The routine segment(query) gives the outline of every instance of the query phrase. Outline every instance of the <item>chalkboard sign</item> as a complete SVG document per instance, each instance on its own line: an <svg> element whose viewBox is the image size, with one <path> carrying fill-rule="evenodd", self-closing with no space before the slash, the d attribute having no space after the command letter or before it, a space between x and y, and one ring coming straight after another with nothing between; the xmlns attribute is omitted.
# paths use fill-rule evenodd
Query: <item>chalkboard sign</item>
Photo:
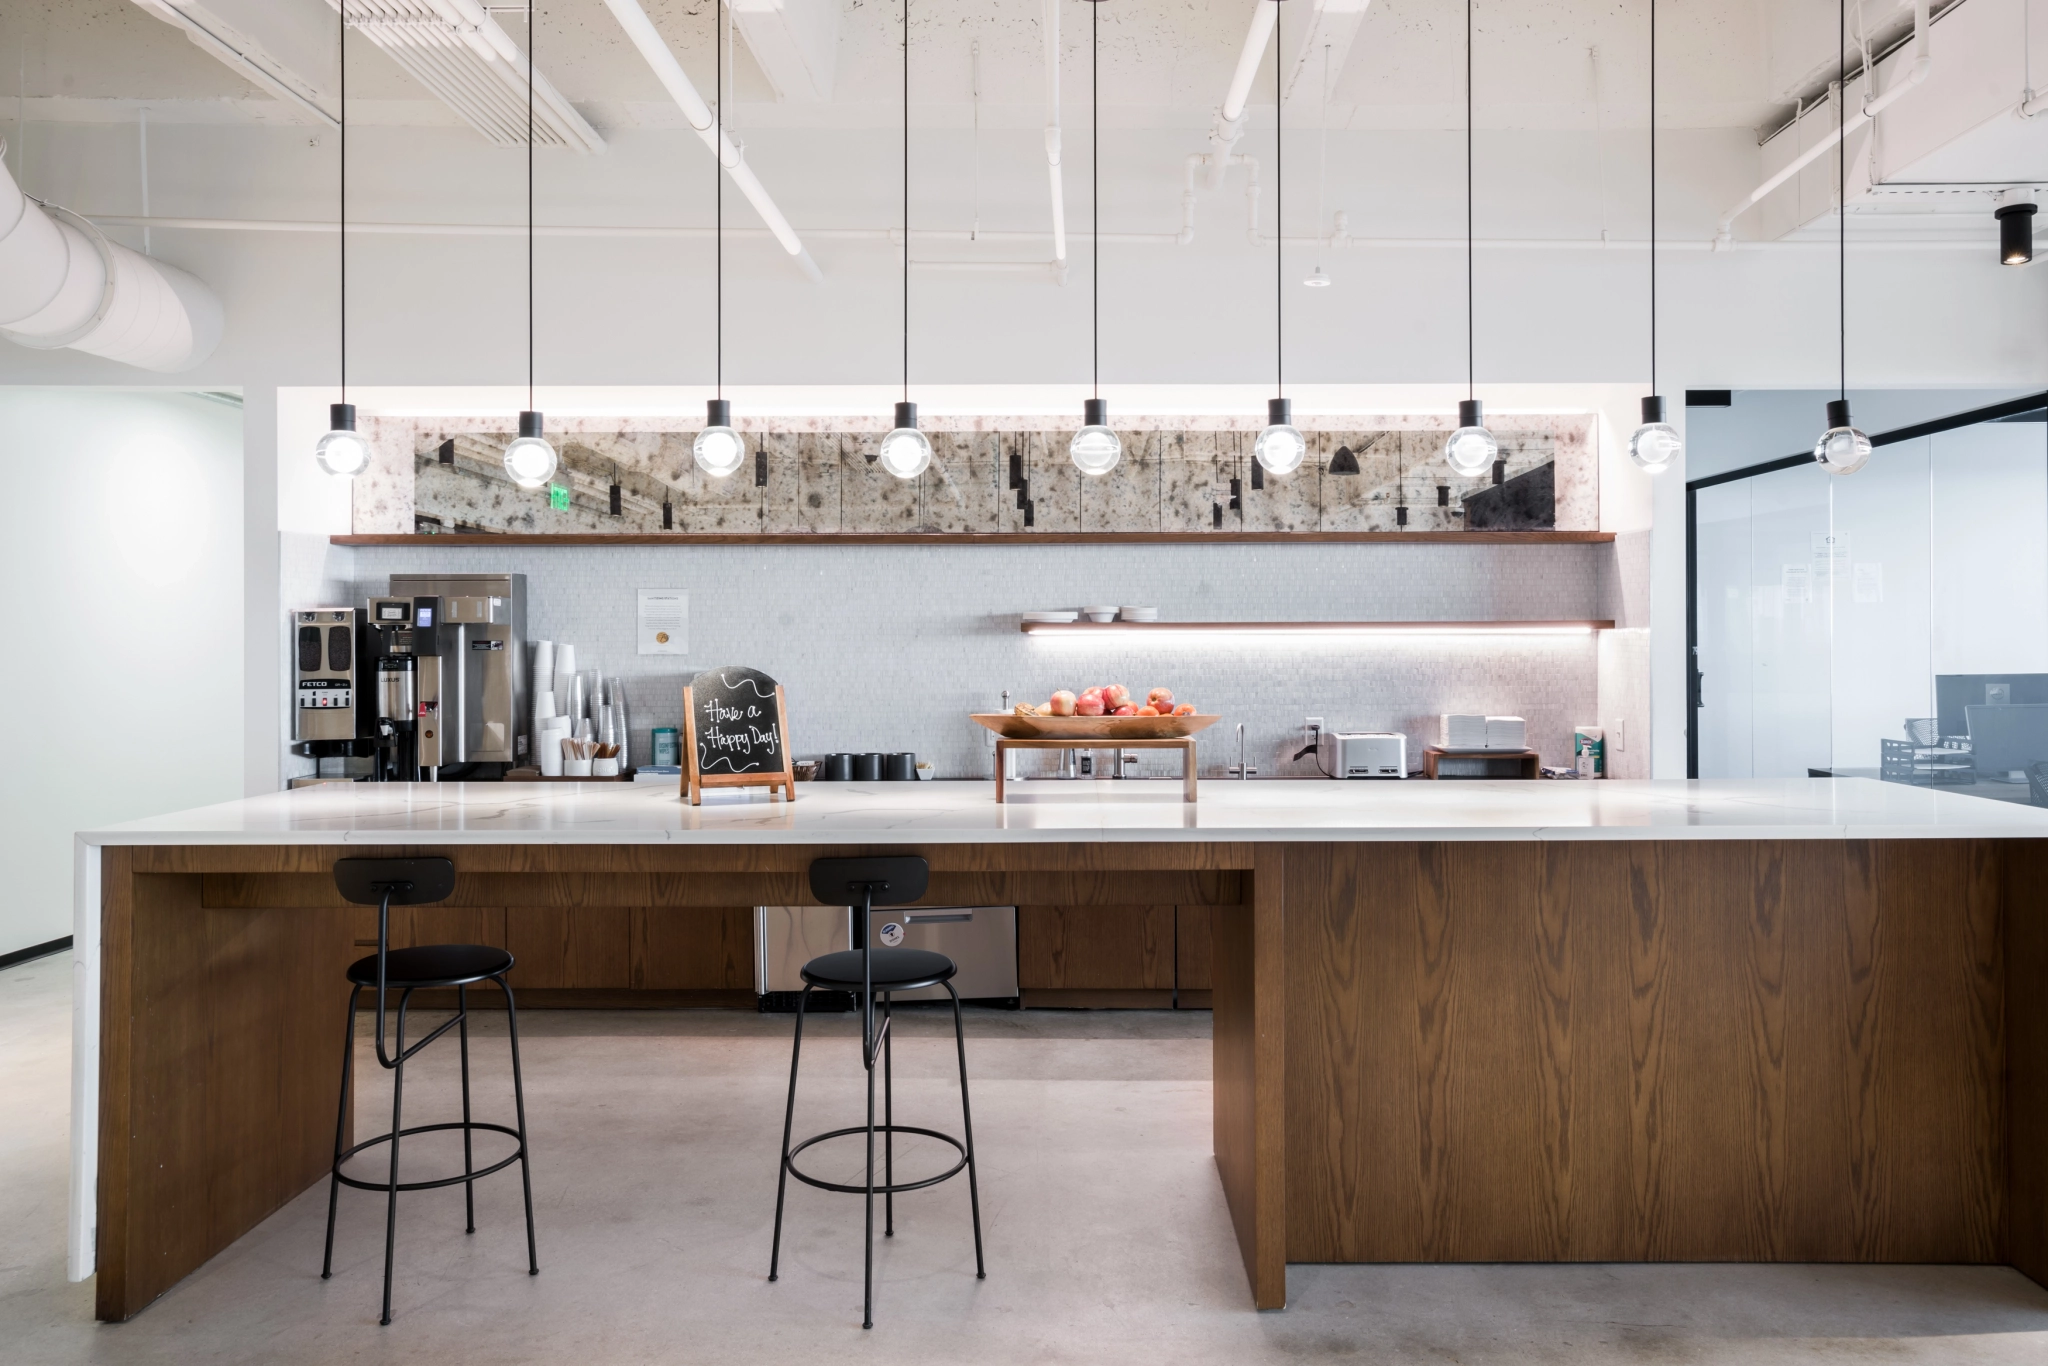
<svg viewBox="0 0 2048 1366"><path fill-rule="evenodd" d="M684 788L692 805L700 804L705 788L724 786L780 786L785 797L794 800L794 778L787 737L786 710L781 686L760 671L735 665L707 670L697 675L684 689Z"/></svg>

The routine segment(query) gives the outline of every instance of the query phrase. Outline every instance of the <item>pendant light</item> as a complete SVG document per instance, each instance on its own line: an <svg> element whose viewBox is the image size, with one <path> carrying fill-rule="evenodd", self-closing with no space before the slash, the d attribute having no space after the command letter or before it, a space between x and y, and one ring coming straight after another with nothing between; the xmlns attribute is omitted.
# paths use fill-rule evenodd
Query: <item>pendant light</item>
<svg viewBox="0 0 2048 1366"><path fill-rule="evenodd" d="M1276 106L1275 186L1276 297L1276 392L1284 388L1284 317L1283 308L1284 240L1282 78L1284 64L1280 34L1280 0L1269 0L1276 5L1273 40ZM1306 455L1306 444L1300 432L1292 425L1290 401L1276 394L1268 403L1268 423L1254 442L1254 456L1260 466L1274 475L1288 475L1300 467Z"/></svg>
<svg viewBox="0 0 2048 1366"><path fill-rule="evenodd" d="M1651 394L1641 401L1641 425L1632 433L1628 449L1631 460L1641 469L1654 474L1668 468L1682 451L1682 441L1676 429L1666 421L1665 401L1657 391L1657 207L1656 155L1657 151L1656 52L1656 0L1649 0L1649 244L1650 274L1649 343Z"/></svg>
<svg viewBox="0 0 2048 1366"><path fill-rule="evenodd" d="M1869 461L1873 448L1869 437L1853 425L1846 393L1846 138L1837 140L1838 285L1838 334L1839 396L1825 405L1828 426L1814 447L1815 461L1827 472L1834 475L1854 474ZM1844 55L1836 88L1838 126L1846 116L1846 90L1847 62ZM1846 0L1838 0L1838 54L1846 53Z"/></svg>
<svg viewBox="0 0 2048 1366"><path fill-rule="evenodd" d="M917 427L917 407L908 398L909 352L909 237L908 211L909 195L909 0L903 0L902 137L902 342L904 399L895 405L894 428L882 438L877 459L888 473L902 480L914 479L929 467L933 452L929 440Z"/></svg>
<svg viewBox="0 0 2048 1366"><path fill-rule="evenodd" d="M722 206L724 134L722 124L724 62L717 60L720 49L719 24L722 5L713 5L715 72L714 133L714 172L716 212L715 353L716 397L707 401L706 424L693 441L692 451L695 464L704 474L716 478L726 478L737 471L745 459L744 441L731 425L730 404L722 396L723 211Z"/></svg>
<svg viewBox="0 0 2048 1366"><path fill-rule="evenodd" d="M1106 475L1118 465L1122 452L1121 440L1109 425L1107 405L1099 393L1100 270L1099 159L1099 11L1102 0L1091 0L1091 243L1092 331L1094 396L1084 402L1084 426L1071 438L1069 456L1082 474L1097 477Z"/></svg>
<svg viewBox="0 0 2048 1366"><path fill-rule="evenodd" d="M346 83L345 39L347 16L345 5L339 8L338 46L339 84L339 199L338 218L339 264L339 372L342 401L330 405L330 429L316 444L314 458L322 470L335 477L352 478L367 467L371 454L367 441L356 431L356 408L346 401Z"/></svg>
<svg viewBox="0 0 2048 1366"><path fill-rule="evenodd" d="M519 414L518 437L505 448L503 466L518 487L537 490L547 484L558 469L558 455L543 434L542 413L533 410L535 337L534 280L534 124L533 106L535 11L530 1L526 6L527 34L527 147L527 192L529 408Z"/></svg>
<svg viewBox="0 0 2048 1366"><path fill-rule="evenodd" d="M1473 156L1473 19L1472 0L1466 0L1465 70L1466 120L1467 282L1468 398L1459 404L1459 426L1447 440L1444 450L1445 458L1457 474L1474 478L1488 471L1498 458L1498 442L1484 425L1483 406L1476 396L1475 374Z"/></svg>

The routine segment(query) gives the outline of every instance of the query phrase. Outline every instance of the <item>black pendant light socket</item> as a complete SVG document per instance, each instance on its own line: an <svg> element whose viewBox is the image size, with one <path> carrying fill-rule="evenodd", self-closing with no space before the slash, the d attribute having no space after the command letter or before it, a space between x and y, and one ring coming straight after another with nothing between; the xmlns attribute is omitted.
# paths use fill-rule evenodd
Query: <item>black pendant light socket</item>
<svg viewBox="0 0 2048 1366"><path fill-rule="evenodd" d="M1291 401L1284 398L1274 398L1268 400L1268 426L1292 426Z"/></svg>
<svg viewBox="0 0 2048 1366"><path fill-rule="evenodd" d="M1475 399L1467 399L1459 402L1459 424L1460 428L1473 427L1480 427L1484 426L1483 409L1483 401Z"/></svg>
<svg viewBox="0 0 2048 1366"><path fill-rule="evenodd" d="M341 431L356 431L356 405L349 403L332 403L330 407L330 430Z"/></svg>
<svg viewBox="0 0 2048 1366"><path fill-rule="evenodd" d="M608 493L608 505L609 515L617 517L622 515L622 486L616 482L609 484Z"/></svg>
<svg viewBox="0 0 2048 1366"><path fill-rule="evenodd" d="M537 411L523 411L519 414L518 427L518 435L522 438L543 438L543 415Z"/></svg>
<svg viewBox="0 0 2048 1366"><path fill-rule="evenodd" d="M916 429L918 425L916 402L900 401L894 405L894 426L899 429Z"/></svg>
<svg viewBox="0 0 2048 1366"><path fill-rule="evenodd" d="M1099 398L1084 399L1084 426L1108 426L1109 422L1107 401Z"/></svg>
<svg viewBox="0 0 2048 1366"><path fill-rule="evenodd" d="M673 504L669 499L665 498L662 505L662 530L673 530Z"/></svg>
<svg viewBox="0 0 2048 1366"><path fill-rule="evenodd" d="M730 401L716 398L706 401L706 427L731 427L731 406Z"/></svg>
<svg viewBox="0 0 2048 1366"><path fill-rule="evenodd" d="M1665 423L1665 403L1662 396L1646 396L1641 401L1641 420L1644 425Z"/></svg>
<svg viewBox="0 0 2048 1366"><path fill-rule="evenodd" d="M1851 427L1852 423L1849 404L1846 399L1828 400L1826 406L1826 418L1828 429Z"/></svg>
<svg viewBox="0 0 2048 1366"><path fill-rule="evenodd" d="M2032 219L2038 210L2034 203L2017 203L2002 206L1994 212L2000 228L2000 261L2006 265L2026 265L2033 259L2032 233Z"/></svg>
<svg viewBox="0 0 2048 1366"><path fill-rule="evenodd" d="M1255 460L1251 464L1251 487L1255 490L1262 490L1265 486L1264 467Z"/></svg>
<svg viewBox="0 0 2048 1366"><path fill-rule="evenodd" d="M768 483L768 462L765 447L757 447L755 459L755 475L754 482L756 487L766 487Z"/></svg>

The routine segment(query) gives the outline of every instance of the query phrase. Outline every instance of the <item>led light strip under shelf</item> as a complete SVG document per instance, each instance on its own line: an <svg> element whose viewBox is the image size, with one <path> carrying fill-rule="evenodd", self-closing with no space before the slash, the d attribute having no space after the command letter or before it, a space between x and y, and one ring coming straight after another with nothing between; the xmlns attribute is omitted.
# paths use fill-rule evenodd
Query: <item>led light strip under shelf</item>
<svg viewBox="0 0 2048 1366"><path fill-rule="evenodd" d="M1558 621L1256 622L1022 622L1019 627L1025 634L1071 636L1099 633L1141 633L1157 635L1200 635L1231 634L1344 636L1351 635L1482 635L1505 634L1544 635L1583 635L1615 627L1612 619Z"/></svg>

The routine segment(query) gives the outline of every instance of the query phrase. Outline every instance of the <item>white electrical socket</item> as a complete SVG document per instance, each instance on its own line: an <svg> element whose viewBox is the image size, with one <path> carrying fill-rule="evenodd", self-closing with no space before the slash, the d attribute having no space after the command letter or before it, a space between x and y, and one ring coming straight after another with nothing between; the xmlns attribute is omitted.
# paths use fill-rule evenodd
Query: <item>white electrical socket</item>
<svg viewBox="0 0 2048 1366"><path fill-rule="evenodd" d="M1305 717L1304 726L1305 730L1318 735L1324 727L1324 718L1315 716Z"/></svg>
<svg viewBox="0 0 2048 1366"><path fill-rule="evenodd" d="M1609 728L1615 740L1614 748L1618 753L1626 750L1626 723L1622 720L1616 720Z"/></svg>

